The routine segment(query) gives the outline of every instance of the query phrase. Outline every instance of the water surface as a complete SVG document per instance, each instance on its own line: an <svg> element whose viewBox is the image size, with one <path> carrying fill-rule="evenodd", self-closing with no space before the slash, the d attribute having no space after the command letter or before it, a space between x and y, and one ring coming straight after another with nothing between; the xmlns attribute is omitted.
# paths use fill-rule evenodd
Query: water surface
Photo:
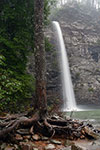
<svg viewBox="0 0 100 150"><path fill-rule="evenodd" d="M90 105L92 106L79 105L77 111L70 112L66 112L67 116L71 116L71 118L76 119L78 119L86 121L87 123L91 123L96 127L100 129L100 106L96 106Z"/></svg>

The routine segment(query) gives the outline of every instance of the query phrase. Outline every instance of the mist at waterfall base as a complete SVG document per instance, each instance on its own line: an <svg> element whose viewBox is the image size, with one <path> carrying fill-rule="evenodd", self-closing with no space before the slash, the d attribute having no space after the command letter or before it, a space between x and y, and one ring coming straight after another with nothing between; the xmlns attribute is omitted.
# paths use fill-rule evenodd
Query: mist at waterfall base
<svg viewBox="0 0 100 150"><path fill-rule="evenodd" d="M62 81L63 97L63 102L64 100L63 104L64 102L63 106L62 111L70 111L77 110L77 108L74 94L72 82L71 77L69 66L67 54L65 46L63 37L61 29L59 23L55 21L53 21L53 26L56 42L57 40L57 47L59 51L60 57L60 61L61 75Z"/></svg>

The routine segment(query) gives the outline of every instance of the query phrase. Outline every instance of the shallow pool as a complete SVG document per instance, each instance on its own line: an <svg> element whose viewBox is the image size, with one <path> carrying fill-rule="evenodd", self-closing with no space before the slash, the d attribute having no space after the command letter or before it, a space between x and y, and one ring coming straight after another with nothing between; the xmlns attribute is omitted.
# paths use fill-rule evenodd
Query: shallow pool
<svg viewBox="0 0 100 150"><path fill-rule="evenodd" d="M85 106L79 105L77 111L70 111L72 112L69 111L64 113L66 116L66 113L68 117L69 116L74 119L78 119L83 120L89 123L91 123L98 128L100 128L100 106L87 106L83 105Z"/></svg>

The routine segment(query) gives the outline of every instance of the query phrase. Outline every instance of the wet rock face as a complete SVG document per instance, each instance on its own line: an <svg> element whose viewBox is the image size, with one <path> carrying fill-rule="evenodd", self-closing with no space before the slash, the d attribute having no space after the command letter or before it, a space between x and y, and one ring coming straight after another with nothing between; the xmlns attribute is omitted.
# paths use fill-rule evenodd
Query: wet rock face
<svg viewBox="0 0 100 150"><path fill-rule="evenodd" d="M75 94L76 100L78 104L96 104L96 105L100 104L100 20L100 13L95 10L89 10L84 6L79 6L77 4L64 7L64 9L60 10L57 14L53 20L57 20L60 24L61 26L68 55L70 67L72 78ZM57 48L52 48L51 51L46 52L47 72L47 92L48 104L54 105L54 101L57 104L61 105L62 102L63 104L62 97L62 92L61 77L60 79L61 74L60 67L59 68L60 61L58 56L58 52ZM46 32L46 36L51 40L49 41L55 45L56 45L56 41L54 37L54 35L51 29L49 27ZM28 72L34 75L34 59L33 55L31 59L30 57L30 64L29 62Z"/></svg>
<svg viewBox="0 0 100 150"><path fill-rule="evenodd" d="M68 55L71 73L73 82L76 99L78 104L96 104L96 105L100 104L100 53L100 24L99 20L100 16L100 13L95 10L87 10L84 5L84 7L82 6L75 5L73 6L66 6L64 9L60 10L53 20L55 20L59 21L61 26L65 42L66 48ZM52 71L56 70L54 66L48 69L52 68L51 69L51 73L50 70L48 71L51 77L51 79L49 78L48 82L49 84L50 80L52 81L52 83L56 88L53 87L56 94L57 91L60 94L58 91L58 86L60 90L60 88L61 80L54 80L52 79L58 79L58 77L61 73L59 69L56 73L55 72L56 78L52 75ZM55 58L53 56L53 61L55 60L57 63L57 54ZM52 64L52 61L49 62Z"/></svg>
<svg viewBox="0 0 100 150"><path fill-rule="evenodd" d="M95 62L98 62L100 58L100 46L96 45L98 46L94 45L90 45L88 48L88 50L92 58Z"/></svg>
<svg viewBox="0 0 100 150"><path fill-rule="evenodd" d="M60 102L62 98L62 93L61 78L61 72L60 70L58 57L57 54L58 56L56 49L52 49L51 51L46 53L47 69L47 93L48 105L56 105L54 104L60 105Z"/></svg>

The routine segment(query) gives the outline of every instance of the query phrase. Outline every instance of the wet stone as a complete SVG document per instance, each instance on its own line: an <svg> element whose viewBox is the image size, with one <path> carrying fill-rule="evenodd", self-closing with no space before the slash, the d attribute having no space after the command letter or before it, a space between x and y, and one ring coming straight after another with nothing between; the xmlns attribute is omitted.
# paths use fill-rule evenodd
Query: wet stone
<svg viewBox="0 0 100 150"><path fill-rule="evenodd" d="M81 134L80 139L85 139L85 137L86 136L82 135Z"/></svg>
<svg viewBox="0 0 100 150"><path fill-rule="evenodd" d="M64 146L71 146L73 144L70 140L66 140L64 144Z"/></svg>
<svg viewBox="0 0 100 150"><path fill-rule="evenodd" d="M15 148L11 146L8 145L7 148L6 146L4 150L14 150Z"/></svg>
<svg viewBox="0 0 100 150"><path fill-rule="evenodd" d="M24 142L28 142L29 140L28 139L24 139Z"/></svg>
<svg viewBox="0 0 100 150"><path fill-rule="evenodd" d="M71 150L88 150L86 148L78 145L74 145L74 144L71 146Z"/></svg>
<svg viewBox="0 0 100 150"><path fill-rule="evenodd" d="M45 148L45 150L50 150L55 149L55 146L52 144L48 144Z"/></svg>
<svg viewBox="0 0 100 150"><path fill-rule="evenodd" d="M45 141L49 140L49 138L47 137L42 137L42 140Z"/></svg>
<svg viewBox="0 0 100 150"><path fill-rule="evenodd" d="M95 131L91 131L93 130L87 127L84 127L85 134L86 132L87 134L88 135L95 139L99 139L100 137L100 135L99 134L94 132Z"/></svg>
<svg viewBox="0 0 100 150"><path fill-rule="evenodd" d="M19 141L22 141L23 139L23 138L20 134L16 134L15 139Z"/></svg>
<svg viewBox="0 0 100 150"><path fill-rule="evenodd" d="M71 150L71 146L69 146L67 147L62 148L59 150Z"/></svg>
<svg viewBox="0 0 100 150"><path fill-rule="evenodd" d="M20 146L22 150L33 150L33 147L30 143L20 142Z"/></svg>
<svg viewBox="0 0 100 150"><path fill-rule="evenodd" d="M16 144L14 144L14 148L17 150L19 149L18 145Z"/></svg>
<svg viewBox="0 0 100 150"><path fill-rule="evenodd" d="M100 140L96 140L98 141L94 141L93 140L92 145L95 145L100 146Z"/></svg>
<svg viewBox="0 0 100 150"><path fill-rule="evenodd" d="M25 136L22 137L25 139L31 139L31 136L29 135Z"/></svg>
<svg viewBox="0 0 100 150"><path fill-rule="evenodd" d="M61 141L53 140L51 140L51 143L61 145Z"/></svg>
<svg viewBox="0 0 100 150"><path fill-rule="evenodd" d="M6 145L6 143L3 143L0 147L1 150L5 149Z"/></svg>
<svg viewBox="0 0 100 150"><path fill-rule="evenodd" d="M40 136L36 134L32 136L32 139L37 141L40 140Z"/></svg>
<svg viewBox="0 0 100 150"><path fill-rule="evenodd" d="M33 148L33 150L38 150L38 148Z"/></svg>

